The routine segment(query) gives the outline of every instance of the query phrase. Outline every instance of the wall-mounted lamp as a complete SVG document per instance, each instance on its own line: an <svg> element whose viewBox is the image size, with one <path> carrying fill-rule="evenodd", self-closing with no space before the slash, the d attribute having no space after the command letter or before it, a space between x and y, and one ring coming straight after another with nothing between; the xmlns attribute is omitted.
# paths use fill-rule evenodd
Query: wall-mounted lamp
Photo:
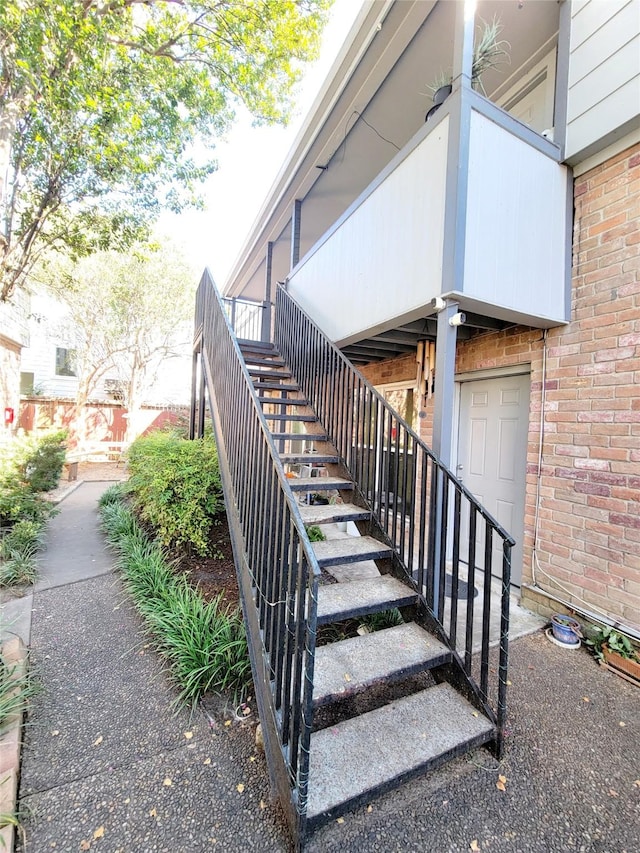
<svg viewBox="0 0 640 853"><path fill-rule="evenodd" d="M463 325L466 321L466 314L462 312L459 312L449 318L449 325L454 327Z"/></svg>

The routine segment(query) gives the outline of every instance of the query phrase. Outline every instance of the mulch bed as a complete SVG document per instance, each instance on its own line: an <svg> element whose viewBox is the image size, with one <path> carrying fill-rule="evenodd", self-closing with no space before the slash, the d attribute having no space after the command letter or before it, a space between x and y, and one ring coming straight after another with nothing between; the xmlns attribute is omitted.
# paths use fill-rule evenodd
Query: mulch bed
<svg viewBox="0 0 640 853"><path fill-rule="evenodd" d="M211 600L221 593L225 603L233 607L239 605L239 595L232 547L226 515L222 514L211 531L210 540L211 545L210 552L219 556L200 557L194 554L183 557L179 563L179 570L185 572L192 585L198 588L206 600Z"/></svg>

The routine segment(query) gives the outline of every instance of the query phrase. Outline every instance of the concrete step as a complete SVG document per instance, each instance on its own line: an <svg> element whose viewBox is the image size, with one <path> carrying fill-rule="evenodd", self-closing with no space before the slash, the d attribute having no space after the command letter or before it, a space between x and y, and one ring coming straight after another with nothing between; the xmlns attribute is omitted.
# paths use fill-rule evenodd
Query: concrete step
<svg viewBox="0 0 640 853"><path fill-rule="evenodd" d="M280 458L283 464L319 465L332 464L338 464L341 458L336 455L316 453L294 453L280 454Z"/></svg>
<svg viewBox="0 0 640 853"><path fill-rule="evenodd" d="M351 480L335 477L314 477L310 478L300 478L290 479L289 484L293 491L320 492L334 490L349 490L353 489L353 483Z"/></svg>
<svg viewBox="0 0 640 853"><path fill-rule="evenodd" d="M261 391L266 390L293 391L298 391L300 390L298 385L293 383L286 383L263 381L257 378L254 382L254 387L259 396Z"/></svg>
<svg viewBox="0 0 640 853"><path fill-rule="evenodd" d="M290 413L274 413L264 412L264 415L267 420L276 421L283 421L316 422L317 418L314 414L303 414L298 412Z"/></svg>
<svg viewBox="0 0 640 853"><path fill-rule="evenodd" d="M260 395L261 404L267 404L291 406L308 406L308 401L303 398L288 398L285 396L271 397L273 396L268 397Z"/></svg>
<svg viewBox="0 0 640 853"><path fill-rule="evenodd" d="M251 377L256 378L264 378L269 380L273 380L277 378L290 378L292 375L290 371L268 369L268 368L261 369L257 367L249 367L248 371Z"/></svg>
<svg viewBox="0 0 640 853"><path fill-rule="evenodd" d="M311 442L328 442L328 436L321 434L296 433L286 432L276 432L272 431L271 434L274 439L279 440L288 440L298 442L302 441ZM325 478L314 478L314 483L318 480Z"/></svg>
<svg viewBox="0 0 640 853"><path fill-rule="evenodd" d="M388 574L380 577L345 583L323 585L319 587L317 618L319 624L326 624L398 607L408 606L417 602L417 595L410 587Z"/></svg>
<svg viewBox="0 0 640 853"><path fill-rule="evenodd" d="M368 520L370 517L370 511L365 508L348 503L343 504L319 505L299 505L300 513L306 525L318 525L337 522L346 521Z"/></svg>
<svg viewBox="0 0 640 853"><path fill-rule="evenodd" d="M276 355L270 356L245 352L243 353L246 365L252 365L258 367L266 367L270 368L277 367L285 367L285 361Z"/></svg>
<svg viewBox="0 0 640 853"><path fill-rule="evenodd" d="M372 537L366 536L349 536L344 538L321 541L312 543L320 567L327 567L370 560L389 558L393 552L392 548Z"/></svg>
<svg viewBox="0 0 640 853"><path fill-rule="evenodd" d="M313 703L315 707L360 693L377 683L394 681L449 662L453 656L450 649L414 623L407 623L364 635L317 647L315 657Z"/></svg>
<svg viewBox="0 0 640 853"><path fill-rule="evenodd" d="M246 339L239 339L238 342L240 349L243 354L249 353L253 354L272 355L280 356L280 352L273 343L264 341L258 341Z"/></svg>
<svg viewBox="0 0 640 853"><path fill-rule="evenodd" d="M324 817L333 817L380 790L388 789L413 775L435 767L491 740L494 733L493 725L446 682L396 701L382 707L312 734L310 748L309 793L307 816L311 828Z"/></svg>

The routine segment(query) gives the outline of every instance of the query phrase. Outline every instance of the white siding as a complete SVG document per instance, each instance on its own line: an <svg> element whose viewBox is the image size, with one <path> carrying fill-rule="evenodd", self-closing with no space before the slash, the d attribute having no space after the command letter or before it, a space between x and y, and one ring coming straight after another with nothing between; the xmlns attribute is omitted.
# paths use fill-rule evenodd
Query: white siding
<svg viewBox="0 0 640 853"><path fill-rule="evenodd" d="M415 310L425 306L441 289L448 127L448 117L438 125L361 204L348 213L331 235L310 252L290 280L289 291L333 341L345 342L361 333L389 324L391 320L408 316Z"/></svg>
<svg viewBox="0 0 640 853"><path fill-rule="evenodd" d="M565 224L568 170L475 111L472 116L466 235L464 295L486 304L557 322L567 321L565 274L566 266Z"/></svg>
<svg viewBox="0 0 640 853"><path fill-rule="evenodd" d="M591 0L572 4L567 112L566 158L573 164L591 155L640 124L640 0Z"/></svg>
<svg viewBox="0 0 640 853"><path fill-rule="evenodd" d="M28 316L30 309L30 294L25 290L19 287L14 293L10 300L6 302L0 302L0 335L19 346L27 346L29 342Z"/></svg>

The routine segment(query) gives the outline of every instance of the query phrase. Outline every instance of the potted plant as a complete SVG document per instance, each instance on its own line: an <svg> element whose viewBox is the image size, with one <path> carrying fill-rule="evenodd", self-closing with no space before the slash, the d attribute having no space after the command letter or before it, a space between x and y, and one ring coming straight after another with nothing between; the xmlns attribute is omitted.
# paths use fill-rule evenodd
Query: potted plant
<svg viewBox="0 0 640 853"><path fill-rule="evenodd" d="M495 68L510 61L510 45L508 41L499 38L503 28L499 17L495 17L490 23L483 22L474 46L471 80L472 87L486 95L481 79L484 72L491 68ZM452 89L452 76L441 71L439 75L428 87L433 96L433 105L426 115L426 121L435 112L451 93Z"/></svg>
<svg viewBox="0 0 640 853"><path fill-rule="evenodd" d="M595 657L601 664L611 669L631 681L640 684L640 654L629 638L612 628L607 627L596 630L586 641L587 645L591 647Z"/></svg>

